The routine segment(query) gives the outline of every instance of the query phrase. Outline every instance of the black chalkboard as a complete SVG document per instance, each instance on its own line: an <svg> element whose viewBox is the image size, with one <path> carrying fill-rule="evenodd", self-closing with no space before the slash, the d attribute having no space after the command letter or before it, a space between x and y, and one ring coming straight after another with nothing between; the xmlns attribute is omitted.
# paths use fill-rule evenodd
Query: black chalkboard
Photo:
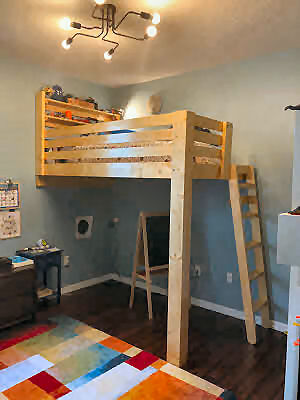
<svg viewBox="0 0 300 400"><path fill-rule="evenodd" d="M170 215L166 215L162 216L146 216L146 227L148 243L149 266L151 267L169 264L169 241L170 219Z"/></svg>

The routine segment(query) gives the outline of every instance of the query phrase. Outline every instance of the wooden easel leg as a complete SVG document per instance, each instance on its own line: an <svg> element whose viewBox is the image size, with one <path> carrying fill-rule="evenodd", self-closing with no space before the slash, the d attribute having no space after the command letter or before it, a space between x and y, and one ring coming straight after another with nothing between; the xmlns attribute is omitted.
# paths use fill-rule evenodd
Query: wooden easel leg
<svg viewBox="0 0 300 400"><path fill-rule="evenodd" d="M133 307L135 291L136 281L136 263L134 263L134 266L132 276L131 289L131 293L129 307L131 308Z"/></svg>
<svg viewBox="0 0 300 400"><path fill-rule="evenodd" d="M148 308L149 320L152 320L153 318L152 301L152 297L151 299L152 294L151 287L151 278L149 272L147 274L147 269L146 271L146 280L147 298Z"/></svg>
<svg viewBox="0 0 300 400"><path fill-rule="evenodd" d="M136 241L136 249L134 258L134 262L132 275L131 292L129 307L131 308L133 307L135 291L136 283L136 278L138 262L140 253L141 241L141 216L139 216L138 223L138 229Z"/></svg>
<svg viewBox="0 0 300 400"><path fill-rule="evenodd" d="M188 350L188 332L189 318L190 296L190 276L189 272L190 268L190 247L191 225L192 201L192 179L186 179L184 175L177 174L173 178L171 184L171 199L170 222L170 250L169 273L168 310L168 328L167 351L167 361L177 366L181 366L185 364L187 360Z"/></svg>

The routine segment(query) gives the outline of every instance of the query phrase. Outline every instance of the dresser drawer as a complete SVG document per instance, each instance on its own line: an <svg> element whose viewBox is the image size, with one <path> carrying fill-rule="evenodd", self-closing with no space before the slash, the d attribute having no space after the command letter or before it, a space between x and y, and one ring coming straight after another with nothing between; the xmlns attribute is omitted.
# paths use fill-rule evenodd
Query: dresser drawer
<svg viewBox="0 0 300 400"><path fill-rule="evenodd" d="M33 295L29 296L17 296L13 299L7 300L0 300L0 327L5 325L9 323L27 316L34 313L36 310L36 303Z"/></svg>
<svg viewBox="0 0 300 400"><path fill-rule="evenodd" d="M6 299L12 299L17 296L29 294L34 292L35 288L35 269L28 269L24 270L5 275L1 275L0 280L0 300L2 301Z"/></svg>

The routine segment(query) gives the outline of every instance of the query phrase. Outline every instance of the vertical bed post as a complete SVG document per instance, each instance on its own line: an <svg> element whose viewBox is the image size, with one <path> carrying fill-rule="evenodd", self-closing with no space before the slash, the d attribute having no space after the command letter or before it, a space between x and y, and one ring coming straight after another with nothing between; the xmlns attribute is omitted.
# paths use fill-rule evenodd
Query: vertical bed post
<svg viewBox="0 0 300 400"><path fill-rule="evenodd" d="M167 361L180 367L187 362L188 348L188 336L190 293L190 287L189 283L190 275L190 249L191 227L192 201L192 153L193 137L191 129L193 114L186 111L177 113L178 118L173 124L174 135L172 155L171 192L170 215L170 239L169 262L168 317L167 356Z"/></svg>
<svg viewBox="0 0 300 400"><path fill-rule="evenodd" d="M41 187L40 176L44 175L44 151L45 129L45 91L41 91L36 94L35 99L35 143L36 147L35 158L35 165L36 185Z"/></svg>

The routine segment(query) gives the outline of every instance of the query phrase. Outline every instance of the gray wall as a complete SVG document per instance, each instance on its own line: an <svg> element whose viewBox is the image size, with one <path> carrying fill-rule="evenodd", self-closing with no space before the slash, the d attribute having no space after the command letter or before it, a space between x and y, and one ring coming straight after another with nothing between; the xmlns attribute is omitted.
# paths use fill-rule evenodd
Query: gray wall
<svg viewBox="0 0 300 400"><path fill-rule="evenodd" d="M233 122L234 126L233 147L233 162L243 164L253 164L257 170L263 219L264 240L274 315L275 320L286 322L287 316L289 277L289 269L276 265L277 214L291 207L291 186L294 116L293 112L283 112L283 107L288 104L296 104L300 102L300 50L294 50L281 54L274 54L248 61L234 63L213 69L195 72L143 84L125 87L118 90L119 106L129 107L130 114L144 115L148 97L153 94L161 94L163 101L163 112L169 112L181 109L188 109L202 115ZM192 263L201 263L203 272L200 278L192 278L192 295L196 297L241 310L242 304L231 214L228 203L229 195L227 183L214 181L198 181L194 183L192 229ZM127 183L119 181L113 188L114 196L114 208L119 210L121 214L120 230L116 235L115 245L118 249L115 264L122 275L130 275L135 236L136 217L140 209L150 210L165 209L169 206L169 182L148 181ZM226 271L233 272L233 285L226 284ZM167 282L155 282L164 286ZM122 217L125 226L122 230Z"/></svg>
<svg viewBox="0 0 300 400"><path fill-rule="evenodd" d="M112 101L112 90L98 85L70 78L58 73L35 66L25 64L17 60L1 57L0 68L0 177L10 177L21 183L22 219L22 236L19 238L0 241L0 256L13 255L17 249L34 244L40 238L45 238L65 250L65 254L71 256L71 268L63 270L63 285L69 284L102 275L108 271L110 266L110 232L107 227L111 216L111 188L91 189L35 189L35 94L41 87L58 83L68 92L84 96L94 96L101 106L110 106ZM75 228L75 219L76 215L93 215L95 219L94 231L92 239L77 241L74 234Z"/></svg>

